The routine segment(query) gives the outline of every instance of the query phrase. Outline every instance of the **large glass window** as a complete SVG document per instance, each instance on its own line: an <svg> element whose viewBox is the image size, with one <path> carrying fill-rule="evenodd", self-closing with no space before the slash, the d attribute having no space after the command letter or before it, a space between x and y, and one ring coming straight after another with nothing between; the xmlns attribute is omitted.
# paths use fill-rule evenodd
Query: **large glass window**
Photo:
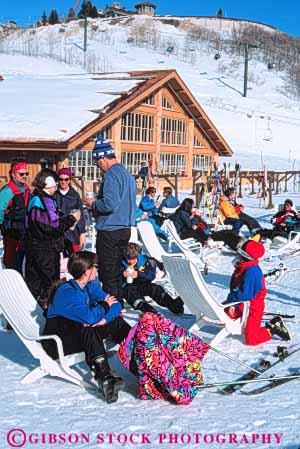
<svg viewBox="0 0 300 449"><path fill-rule="evenodd" d="M160 173L163 174L182 174L185 172L186 168L186 155L182 154L165 153L161 153L160 156Z"/></svg>
<svg viewBox="0 0 300 449"><path fill-rule="evenodd" d="M154 116L138 113L130 113L132 112L123 114L122 118L121 133L121 140L124 141L142 142L149 143L153 143Z"/></svg>
<svg viewBox="0 0 300 449"><path fill-rule="evenodd" d="M170 110L174 110L173 106L172 105L169 101L165 96L162 96L162 108Z"/></svg>
<svg viewBox="0 0 300 449"><path fill-rule="evenodd" d="M141 167L141 162L146 162L146 165L151 158L152 160L152 153L146 153L126 152L122 152L121 157L121 161L122 163L127 169L131 174L137 175Z"/></svg>
<svg viewBox="0 0 300 449"><path fill-rule="evenodd" d="M146 105L155 105L155 96L156 95L152 94L150 95L145 98L144 99L141 103L141 104Z"/></svg>
<svg viewBox="0 0 300 449"><path fill-rule="evenodd" d="M211 166L212 160L211 156L203 155L193 155L193 169L196 170L200 170L207 171L210 167Z"/></svg>
<svg viewBox="0 0 300 449"><path fill-rule="evenodd" d="M161 143L169 145L186 145L186 123L182 120L175 119L163 117L161 123Z"/></svg>
<svg viewBox="0 0 300 449"><path fill-rule="evenodd" d="M82 176L84 180L96 180L100 178L100 169L95 165L93 165L92 158L92 151L84 150L76 150L71 152L69 156L69 165L72 171L75 176Z"/></svg>
<svg viewBox="0 0 300 449"><path fill-rule="evenodd" d="M194 134L193 145L194 147L199 148L204 146L198 135Z"/></svg>

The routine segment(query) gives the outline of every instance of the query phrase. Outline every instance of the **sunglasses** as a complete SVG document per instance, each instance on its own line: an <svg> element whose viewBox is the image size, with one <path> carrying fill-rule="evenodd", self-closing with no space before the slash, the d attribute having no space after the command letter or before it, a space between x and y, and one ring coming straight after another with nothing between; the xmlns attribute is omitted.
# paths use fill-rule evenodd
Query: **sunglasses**
<svg viewBox="0 0 300 449"><path fill-rule="evenodd" d="M97 264L93 264L91 268L97 268L100 266Z"/></svg>
<svg viewBox="0 0 300 449"><path fill-rule="evenodd" d="M70 178L59 178L59 181L64 182L65 181L66 182L70 180Z"/></svg>
<svg viewBox="0 0 300 449"><path fill-rule="evenodd" d="M17 174L22 177L24 176L28 176L29 174L29 172L14 172Z"/></svg>

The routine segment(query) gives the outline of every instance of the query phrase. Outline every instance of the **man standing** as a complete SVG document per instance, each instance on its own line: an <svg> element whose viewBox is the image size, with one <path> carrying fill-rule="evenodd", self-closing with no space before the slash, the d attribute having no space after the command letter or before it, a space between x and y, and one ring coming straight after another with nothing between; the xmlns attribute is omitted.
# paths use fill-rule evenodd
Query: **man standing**
<svg viewBox="0 0 300 449"><path fill-rule="evenodd" d="M17 158L12 160L10 172L10 181L0 190L0 227L3 237L4 251L3 262L6 268L14 269L18 271L22 274L22 266L24 255L24 247L23 243L25 236L25 223L26 209L29 201L30 193L29 187L26 183L28 175L25 159Z"/></svg>
<svg viewBox="0 0 300 449"><path fill-rule="evenodd" d="M110 294L118 298L123 297L121 288L122 276L122 269L121 262L122 258L126 253L131 232L131 228L135 223L136 201L136 186L134 178L128 172L122 164L118 163L116 158L114 149L108 141L104 140L102 136L98 136L93 152L93 160L105 175L96 201L86 198L86 204L92 207L95 217L97 234L96 249L99 260L99 277L102 282L104 290Z"/></svg>

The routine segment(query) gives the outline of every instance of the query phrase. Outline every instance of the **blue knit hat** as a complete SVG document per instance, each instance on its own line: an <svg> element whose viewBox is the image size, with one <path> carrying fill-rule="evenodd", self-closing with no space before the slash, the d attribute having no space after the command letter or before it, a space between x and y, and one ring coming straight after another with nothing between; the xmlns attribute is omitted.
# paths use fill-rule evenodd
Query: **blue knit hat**
<svg viewBox="0 0 300 449"><path fill-rule="evenodd" d="M97 138L92 154L93 160L96 160L105 158L114 158L115 156L115 152L112 146L109 141L105 140L101 135L98 135Z"/></svg>

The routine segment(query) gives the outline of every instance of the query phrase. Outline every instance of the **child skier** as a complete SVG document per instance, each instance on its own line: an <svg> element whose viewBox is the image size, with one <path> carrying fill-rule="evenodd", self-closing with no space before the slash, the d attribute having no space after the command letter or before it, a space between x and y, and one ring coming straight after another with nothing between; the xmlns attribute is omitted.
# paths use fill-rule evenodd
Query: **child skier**
<svg viewBox="0 0 300 449"><path fill-rule="evenodd" d="M241 317L243 312L243 301L250 301L249 313L246 324L245 333L246 344L253 346L271 340L272 336L276 335L286 341L291 339L288 331L284 325L281 317L274 317L265 327L261 327L261 323L263 316L265 306L264 301L266 294L266 290L264 278L261 268L259 266L259 258L263 257L265 250L263 245L259 242L248 240L237 250L242 258L236 263L234 272L231 279L230 290L226 303L241 302L236 306L231 306L227 308L226 313L233 319Z"/></svg>
<svg viewBox="0 0 300 449"><path fill-rule="evenodd" d="M144 255L140 254L140 250L139 245L129 242L126 255L122 262L124 269L123 275L124 279L123 288L123 295L127 302L136 309L145 312L155 312L155 309L147 303L144 297L148 296L160 305L167 308L175 314L179 315L184 312L184 307L182 299L178 297L174 299L160 286L152 282L156 275L156 269L158 262L154 259Z"/></svg>

